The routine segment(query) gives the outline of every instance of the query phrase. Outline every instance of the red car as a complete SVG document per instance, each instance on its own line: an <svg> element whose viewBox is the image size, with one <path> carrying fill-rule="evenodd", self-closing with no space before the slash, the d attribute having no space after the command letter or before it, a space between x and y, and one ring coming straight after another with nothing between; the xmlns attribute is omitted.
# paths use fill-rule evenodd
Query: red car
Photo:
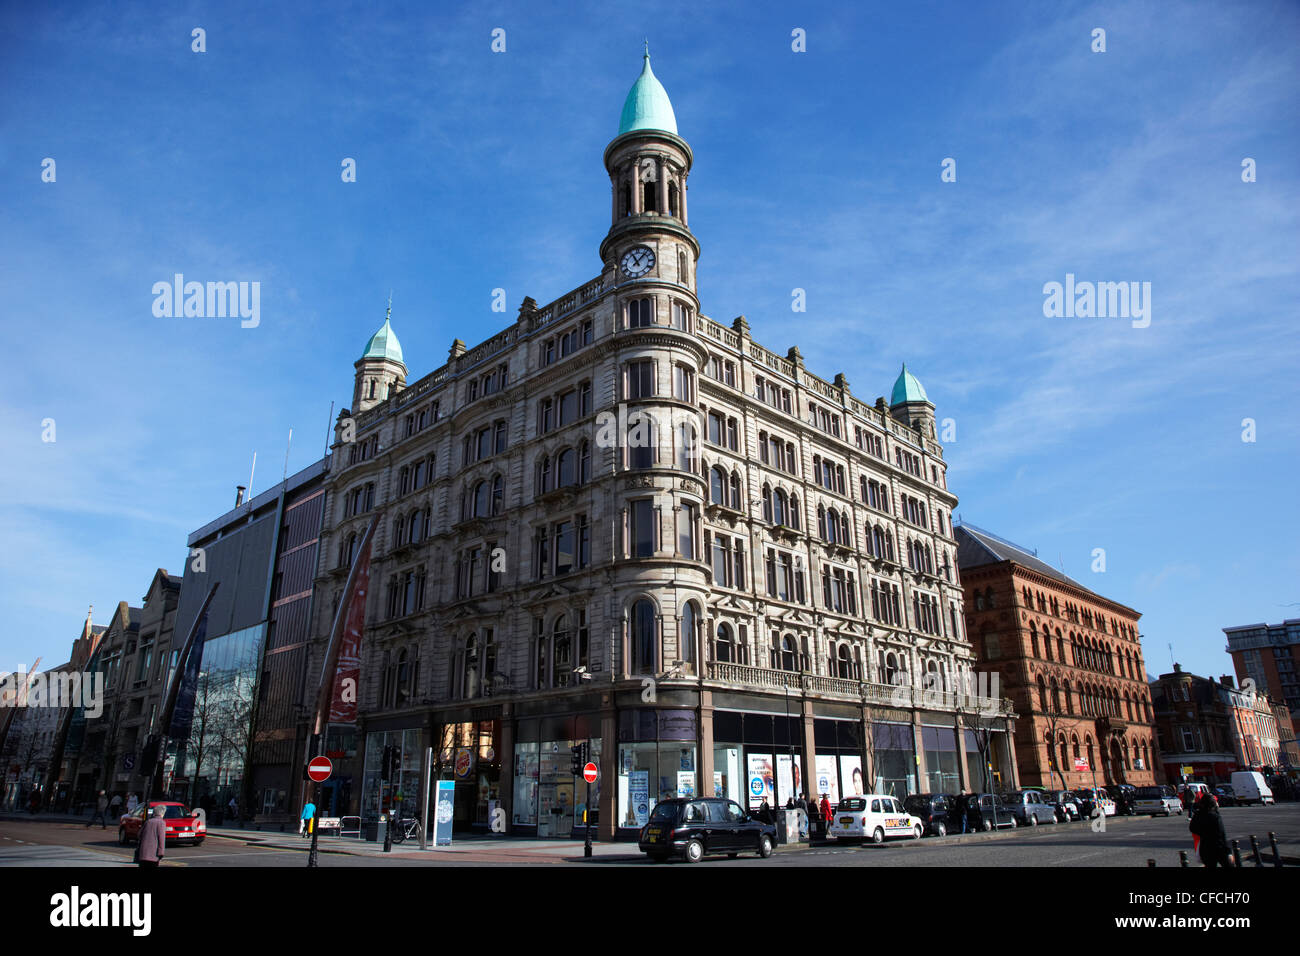
<svg viewBox="0 0 1300 956"><path fill-rule="evenodd" d="M167 801L151 801L148 808L165 807L164 820L166 828L166 840L167 844L187 842L200 846L206 835L206 826L200 812L190 810L183 803ZM132 812L121 816L119 821L118 842L124 846L137 841L145 818L145 807L141 806Z"/></svg>

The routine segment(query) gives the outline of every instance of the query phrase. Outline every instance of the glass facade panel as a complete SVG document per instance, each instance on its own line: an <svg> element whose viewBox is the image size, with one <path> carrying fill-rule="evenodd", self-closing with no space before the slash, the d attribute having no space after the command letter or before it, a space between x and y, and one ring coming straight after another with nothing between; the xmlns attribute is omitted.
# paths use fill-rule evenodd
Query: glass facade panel
<svg viewBox="0 0 1300 956"><path fill-rule="evenodd" d="M911 726L904 724L873 723L875 778L873 792L892 795L901 799L916 791L916 770L915 751Z"/></svg>

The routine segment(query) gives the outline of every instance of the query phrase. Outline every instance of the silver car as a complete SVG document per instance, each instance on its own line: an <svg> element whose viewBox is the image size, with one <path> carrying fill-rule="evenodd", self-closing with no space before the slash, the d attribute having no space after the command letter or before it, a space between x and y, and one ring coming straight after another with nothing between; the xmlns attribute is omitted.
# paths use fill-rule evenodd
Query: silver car
<svg viewBox="0 0 1300 956"><path fill-rule="evenodd" d="M1042 823L1057 823L1057 815L1055 805L1049 801L1043 793L1037 790L1022 790L1008 793L1002 795L1002 801L1013 813L1021 826L1036 826Z"/></svg>

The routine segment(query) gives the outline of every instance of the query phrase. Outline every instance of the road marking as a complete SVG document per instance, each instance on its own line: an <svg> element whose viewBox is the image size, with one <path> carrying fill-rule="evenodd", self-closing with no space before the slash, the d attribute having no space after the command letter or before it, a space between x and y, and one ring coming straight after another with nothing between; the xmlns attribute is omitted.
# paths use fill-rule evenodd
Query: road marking
<svg viewBox="0 0 1300 956"><path fill-rule="evenodd" d="M1101 855L1109 851L1096 851L1094 852L1052 861L1050 865L1061 865L1075 861Z"/></svg>

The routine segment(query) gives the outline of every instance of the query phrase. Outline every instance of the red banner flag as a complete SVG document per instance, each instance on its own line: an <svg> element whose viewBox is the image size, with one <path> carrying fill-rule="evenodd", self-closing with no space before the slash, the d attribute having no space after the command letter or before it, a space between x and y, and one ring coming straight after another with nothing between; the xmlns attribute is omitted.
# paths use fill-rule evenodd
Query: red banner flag
<svg viewBox="0 0 1300 956"><path fill-rule="evenodd" d="M354 568L354 587L350 595L344 595L348 602L343 632L340 638L337 663L330 702L328 722L354 724L357 719L357 700L359 689L361 647L369 582L372 534L367 534Z"/></svg>

